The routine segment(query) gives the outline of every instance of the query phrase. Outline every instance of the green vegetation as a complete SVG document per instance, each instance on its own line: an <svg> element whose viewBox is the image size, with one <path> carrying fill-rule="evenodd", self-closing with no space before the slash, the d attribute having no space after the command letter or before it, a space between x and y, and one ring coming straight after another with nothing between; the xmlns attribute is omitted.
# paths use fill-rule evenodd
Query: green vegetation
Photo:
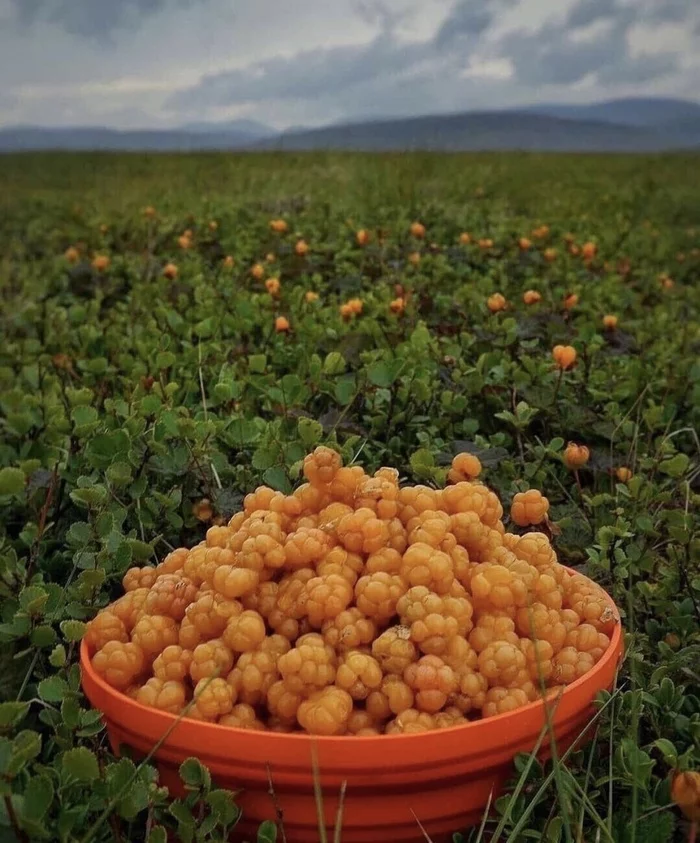
<svg viewBox="0 0 700 843"><path fill-rule="evenodd" d="M507 504L517 491L536 487L549 497L560 559L588 573L614 596L623 614L628 650L616 690L598 717L596 742L552 766L517 758L518 791L495 803L496 840L653 842L687 839L688 825L670 802L669 773L700 767L700 440L700 321L700 198L695 157L575 157L530 155L317 155L37 155L0 158L0 326L0 840L165 841L165 829L178 829L182 840L215 841L237 816L231 795L217 790L197 761L188 761L182 772L192 794L170 807L151 767L113 759L99 719L81 695L77 657L85 622L119 593L122 574L131 566L161 559L171 548L201 541L209 518L227 518L260 482L287 491L298 481L302 456L317 443L337 445L348 460L359 454L368 469L391 464L414 482L442 482L451 455L466 448L480 453L486 480ZM590 460L575 474L561 458L569 440L590 448ZM557 344L575 346L578 365L560 374L551 356ZM363 300L363 312L344 321L338 307L353 297ZM499 291L510 306L491 314L485 301ZM265 277L280 278L279 299L266 292ZM270 218L287 219L288 233L270 232ZM425 240L408 234L414 219L426 225ZM590 261L575 251L587 242L597 247ZM102 272L90 266L95 254L110 258ZM523 293L538 290L542 301L526 306ZM294 253L298 236L311 247L305 257ZM289 319L290 332L274 331L280 314ZM177 238L191 229L191 248L182 249ZM618 316L617 328L603 329L605 314ZM364 248L355 239L359 228L372 235ZM260 281L249 270L259 261L266 269ZM405 300L403 314L389 309L396 297ZM164 277L166 263L176 263L177 278ZM63 255L71 245L79 251L75 263Z"/></svg>

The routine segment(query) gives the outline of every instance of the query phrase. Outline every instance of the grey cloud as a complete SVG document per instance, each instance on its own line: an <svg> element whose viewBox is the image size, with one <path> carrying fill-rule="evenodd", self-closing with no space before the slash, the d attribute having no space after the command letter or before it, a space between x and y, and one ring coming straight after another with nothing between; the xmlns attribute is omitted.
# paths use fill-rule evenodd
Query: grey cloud
<svg viewBox="0 0 700 843"><path fill-rule="evenodd" d="M435 39L435 45L440 48L452 45L466 36L477 37L483 34L489 27L493 19L493 5L490 10L485 3L476 5L470 0L460 0L453 8L438 30Z"/></svg>
<svg viewBox="0 0 700 843"><path fill-rule="evenodd" d="M104 39L117 30L136 26L144 17L152 15L169 5L185 5L193 0L108 0L104 2L97 0L10 0L10 6L16 20L26 27L43 19L59 26L68 33L89 38Z"/></svg>
<svg viewBox="0 0 700 843"><path fill-rule="evenodd" d="M601 19L610 18L615 18L620 14L621 10L613 0L585 0L572 7L566 19L565 26L572 29L583 28Z"/></svg>

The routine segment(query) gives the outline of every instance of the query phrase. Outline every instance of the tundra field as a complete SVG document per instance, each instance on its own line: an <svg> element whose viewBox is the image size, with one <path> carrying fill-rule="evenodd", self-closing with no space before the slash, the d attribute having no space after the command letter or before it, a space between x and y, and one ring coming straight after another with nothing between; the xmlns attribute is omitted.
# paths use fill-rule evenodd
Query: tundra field
<svg viewBox="0 0 700 843"><path fill-rule="evenodd" d="M455 829L454 841L653 843L693 840L700 817L700 255L700 158L692 155L629 156L505 154L31 154L0 157L0 841L68 843L222 841L240 817L235 794L220 789L196 758L180 768L189 794L172 802L151 765L112 756L100 716L81 693L79 651L83 635L101 654L92 664L125 693L163 708L165 676L201 718L282 731L301 727L313 733L407 733L498 713L527 700L542 667L532 674L522 612L534 612L520 570L544 579L525 549L552 545L560 562L596 580L616 601L625 634L625 656L612 692L601 692L588 743L544 763L525 755L514 758L509 792L495 800L480 829ZM401 687L408 702L381 715L386 674L360 691L352 664L383 665L374 638L391 623L408 624L413 641ZM289 648L303 660L302 634L328 648L341 609L373 630L352 655L332 648L310 686L291 684ZM188 645L182 631L195 617L186 600L179 615L167 594L173 582L195 607L219 597L237 607L223 634L222 657L200 630ZM287 639L260 688L238 687L231 677L259 652L243 641L243 626L254 616L268 639ZM545 678L553 688L567 683L596 659L579 634L549 647ZM467 693L449 653L448 590L466 609L459 626L482 691ZM486 667L477 618L488 615L503 625L512 673ZM230 555L227 573L251 578L244 588L196 568L184 550L203 542ZM458 483L475 498L473 522L494 537L488 551L458 530L457 492L433 491ZM270 523L265 545L231 551L226 524L246 507L234 524ZM414 604L426 584L439 609L431 638L417 636ZM333 486L321 445L372 475L383 465L399 471L379 473L374 485L349 468ZM276 547L283 576L308 589L308 605L281 599L288 586L264 574ZM439 587L431 553L448 560L457 543L462 562L448 562L451 586ZM396 591L382 612L368 599L370 582ZM332 562L307 550L321 529L336 554ZM283 830L266 821L256 836L261 843L285 839ZM147 660L115 679L114 665L136 652ZM423 553L427 580L407 571L406 556ZM192 688L203 678L222 692L192 700ZM495 600L495 567L510 583L506 598ZM437 685L421 685L419 671L439 663ZM602 625L579 611L599 648ZM566 593L541 611L569 612ZM271 687L293 696L291 716ZM174 674L160 674L169 644ZM92 618L121 596L117 609Z"/></svg>

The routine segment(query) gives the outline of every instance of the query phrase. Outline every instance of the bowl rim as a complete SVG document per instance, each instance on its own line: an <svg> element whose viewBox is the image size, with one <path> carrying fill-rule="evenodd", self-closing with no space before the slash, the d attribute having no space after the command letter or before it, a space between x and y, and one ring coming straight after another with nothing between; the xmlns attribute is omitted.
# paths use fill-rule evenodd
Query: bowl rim
<svg viewBox="0 0 700 843"><path fill-rule="evenodd" d="M249 738L257 734L268 739L304 744L319 743L330 746L339 742L344 745L351 737L354 744L364 743L414 740L418 742L433 735L431 731L422 733L383 735L355 736L342 735L328 736L243 729L172 714L140 703L109 685L92 667L85 638L80 645L81 686L83 686L83 672L89 676L91 682L99 688L102 693L112 698L126 710L130 709L137 714L142 711L164 723L163 734L167 737L175 728L179 721L190 727L195 726L204 735L209 733L212 738L223 733ZM604 671L613 660L622 661L624 654L622 646L623 630L619 611L611 596L603 589L605 595L615 614L615 625L608 648L594 667L565 688L558 698L554 698L557 709L565 698L571 699L579 688L591 681L595 675ZM476 720L439 730L441 734L459 732L466 735L487 724L492 728L494 724L510 724L544 706L548 701L544 696L512 711ZM579 571L564 566L569 576L580 575L592 582L591 578ZM556 709L552 716L556 718Z"/></svg>

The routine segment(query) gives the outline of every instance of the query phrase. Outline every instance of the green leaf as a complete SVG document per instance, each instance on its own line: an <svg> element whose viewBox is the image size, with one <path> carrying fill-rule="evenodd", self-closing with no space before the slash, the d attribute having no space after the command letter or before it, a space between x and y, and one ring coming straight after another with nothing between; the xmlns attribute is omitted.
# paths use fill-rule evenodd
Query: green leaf
<svg viewBox="0 0 700 843"><path fill-rule="evenodd" d="M52 626L48 625L41 625L35 627L32 631L30 638L31 643L38 648L44 648L54 645L57 637L56 632Z"/></svg>
<svg viewBox="0 0 700 843"><path fill-rule="evenodd" d="M25 789L22 816L35 821L41 820L47 812L54 798L54 789L53 784L48 775L41 774L31 778Z"/></svg>
<svg viewBox="0 0 700 843"><path fill-rule="evenodd" d="M266 484L275 490L287 493L291 492L291 486L286 473L285 469L280 466L267 469L263 474L263 479Z"/></svg>
<svg viewBox="0 0 700 843"><path fill-rule="evenodd" d="M72 642L76 642L81 640L85 632L86 624L83 622L75 620L68 620L61 622L60 629L67 641Z"/></svg>
<svg viewBox="0 0 700 843"><path fill-rule="evenodd" d="M259 826L257 836L257 843L276 843L277 839L277 827L276 823L270 820L266 820Z"/></svg>
<svg viewBox="0 0 700 843"><path fill-rule="evenodd" d="M96 755L85 747L78 747L70 750L63 753L61 764L63 773L67 777L82 783L88 783L99 779L99 767Z"/></svg>
<svg viewBox="0 0 700 843"><path fill-rule="evenodd" d="M179 774L184 783L190 788L208 790L211 785L211 777L207 768L196 758L190 757L181 764L179 770Z"/></svg>
<svg viewBox="0 0 700 843"><path fill-rule="evenodd" d="M25 716L29 708L29 703L25 702L4 702L0 704L0 730L7 730L18 725Z"/></svg>
<svg viewBox="0 0 700 843"><path fill-rule="evenodd" d="M67 532L66 536L69 543L75 546L83 546L88 544L92 538L92 528L87 522L81 521L74 521L71 525Z"/></svg>
<svg viewBox="0 0 700 843"><path fill-rule="evenodd" d="M315 446L321 439L323 435L323 427L317 420L306 418L301 418L298 422L298 429L299 435L304 445L308 448Z"/></svg>
<svg viewBox="0 0 700 843"><path fill-rule="evenodd" d="M133 475L131 466L127 463L122 461L116 461L109 466L106 471L106 478L112 485L120 487L127 485L131 480Z"/></svg>
<svg viewBox="0 0 700 843"><path fill-rule="evenodd" d="M248 357L249 372L257 374L264 374L267 364L267 358L265 354L255 354Z"/></svg>
<svg viewBox="0 0 700 843"><path fill-rule="evenodd" d="M54 667L58 668L62 667L66 664L67 658L66 650L63 644L58 644L52 651L49 657L49 663Z"/></svg>
<svg viewBox="0 0 700 843"><path fill-rule="evenodd" d="M659 466L659 470L671 477L676 478L680 477L686 472L689 463L689 459L687 455L682 453L678 453L674 457L662 461Z"/></svg>
<svg viewBox="0 0 700 843"><path fill-rule="evenodd" d="M216 789L209 792L206 797L206 801L210 806L213 813L217 818L220 824L226 826L232 825L239 815L240 811L234 800L234 795L231 791L222 789Z"/></svg>
<svg viewBox="0 0 700 843"><path fill-rule="evenodd" d="M41 699L47 702L52 703L61 702L69 691L68 683L64 679L57 675L53 675L41 681L38 686L38 693Z"/></svg>
<svg viewBox="0 0 700 843"><path fill-rule="evenodd" d="M12 755L8 767L8 774L15 775L24 768L24 766L41 752L42 742L41 736L38 732L31 730L23 730L17 734L12 743Z"/></svg>
<svg viewBox="0 0 700 843"><path fill-rule="evenodd" d="M156 415L163 405L158 395L154 394L149 394L142 399L140 405L140 411L141 415L146 416Z"/></svg>
<svg viewBox="0 0 700 843"><path fill-rule="evenodd" d="M0 496L5 495L18 495L22 493L25 487L26 478L24 473L20 468L6 467L0 470Z"/></svg>
<svg viewBox="0 0 700 843"><path fill-rule="evenodd" d="M355 376L351 374L342 377L337 381L334 392L336 400L343 406L349 404L355 396L357 387L356 384Z"/></svg>
<svg viewBox="0 0 700 843"><path fill-rule="evenodd" d="M195 821L189 808L180 800L175 800L170 804L169 809L170 814L185 828L189 827L193 828L195 825Z"/></svg>
<svg viewBox="0 0 700 843"><path fill-rule="evenodd" d="M39 586L29 586L21 590L19 597L19 603L21 608L29 615L40 615L43 611L49 596L47 591Z"/></svg>
<svg viewBox="0 0 700 843"><path fill-rule="evenodd" d="M322 370L324 374L333 376L334 375L342 374L346 368L346 362L342 354L336 351L328 353L324 361Z"/></svg>
<svg viewBox="0 0 700 843"><path fill-rule="evenodd" d="M168 843L168 836L167 831L162 825L153 825L150 830L146 843Z"/></svg>

